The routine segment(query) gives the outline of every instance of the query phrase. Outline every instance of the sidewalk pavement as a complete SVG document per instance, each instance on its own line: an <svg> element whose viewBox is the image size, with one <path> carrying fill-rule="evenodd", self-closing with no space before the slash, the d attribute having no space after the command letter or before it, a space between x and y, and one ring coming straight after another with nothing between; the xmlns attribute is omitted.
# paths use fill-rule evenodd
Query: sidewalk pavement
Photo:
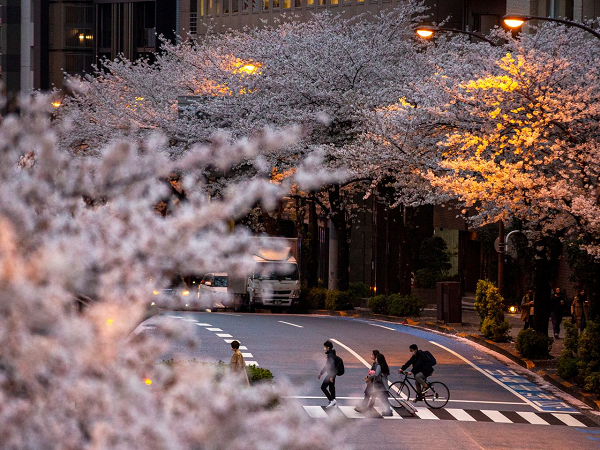
<svg viewBox="0 0 600 450"><path fill-rule="evenodd" d="M509 331L511 342L497 343L486 339L479 333L479 317L475 311L462 310L462 324L437 324L437 309L433 307L428 307L421 311L420 317L414 317L404 318L370 313L367 308L351 311L310 311L314 313L387 320L393 322L399 322L414 326L431 329L443 333L456 335L473 341L510 359L520 365L534 372L551 384L586 404L596 410L600 410L600 400L597 396L584 392L579 388L571 383L560 378L557 373L556 364L557 358L564 348L563 339L565 330L561 327L560 339L554 341L550 352L551 358L532 361L522 357L517 351L515 342L518 334L523 328L523 323L520 319L520 314L508 314L504 315L512 325Z"/></svg>

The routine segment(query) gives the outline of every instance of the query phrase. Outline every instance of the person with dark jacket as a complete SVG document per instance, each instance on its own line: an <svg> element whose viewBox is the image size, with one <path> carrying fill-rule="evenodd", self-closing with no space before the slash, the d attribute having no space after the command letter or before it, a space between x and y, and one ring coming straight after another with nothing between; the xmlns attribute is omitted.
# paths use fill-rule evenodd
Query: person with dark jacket
<svg viewBox="0 0 600 450"><path fill-rule="evenodd" d="M533 317L534 313L534 293L532 289L528 289L527 293L523 297L521 303L521 319L524 323L524 328L522 329L527 329L532 326Z"/></svg>
<svg viewBox="0 0 600 450"><path fill-rule="evenodd" d="M554 339L559 339L560 327L563 317L566 300L565 294L561 291L560 287L556 287L554 292L551 297L551 303L552 307L551 314L551 319L553 326Z"/></svg>
<svg viewBox="0 0 600 450"><path fill-rule="evenodd" d="M412 372L414 375L416 381L415 385L417 392L417 396L413 402L416 402L424 399L422 394L423 388L427 388L426 378L432 374L434 370L428 358L421 349L420 351L415 343L409 346L409 351L412 355L410 359L398 370L398 373L403 373L408 367L412 365Z"/></svg>
<svg viewBox="0 0 600 450"><path fill-rule="evenodd" d="M325 408L330 408L337 404L335 390L335 380L337 373L335 362L336 352L333 348L333 344L328 339L324 344L324 348L326 356L326 362L318 377L319 380L324 374L324 380L322 384L321 389L329 401L329 403Z"/></svg>
<svg viewBox="0 0 600 450"><path fill-rule="evenodd" d="M584 330L588 319L589 313L590 303L588 299L584 289L581 289L578 293L574 298L571 307L573 324L574 322L580 331Z"/></svg>

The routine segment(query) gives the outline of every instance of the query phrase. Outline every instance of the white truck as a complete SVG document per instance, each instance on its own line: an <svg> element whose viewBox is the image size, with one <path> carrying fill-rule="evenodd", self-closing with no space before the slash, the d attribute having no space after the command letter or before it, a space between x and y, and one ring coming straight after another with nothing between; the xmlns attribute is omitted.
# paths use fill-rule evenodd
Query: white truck
<svg viewBox="0 0 600 450"><path fill-rule="evenodd" d="M253 272L241 277L229 277L227 289L229 294L233 297L234 310L246 309L251 312L258 308L272 309L277 308L290 309L298 305L300 297L299 250L299 240L294 238L266 237L256 237L259 243L258 249L253 256L254 260L254 267Z"/></svg>

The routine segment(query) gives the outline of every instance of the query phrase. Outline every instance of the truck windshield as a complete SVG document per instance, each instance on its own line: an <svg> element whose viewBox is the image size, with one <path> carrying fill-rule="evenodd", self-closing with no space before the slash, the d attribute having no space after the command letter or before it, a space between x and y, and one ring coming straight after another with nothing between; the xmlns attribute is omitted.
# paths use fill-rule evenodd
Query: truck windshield
<svg viewBox="0 0 600 450"><path fill-rule="evenodd" d="M227 287L227 277L225 276L216 276L214 277L213 286L216 287Z"/></svg>
<svg viewBox="0 0 600 450"><path fill-rule="evenodd" d="M291 263L256 263L255 268L255 278L263 280L298 280L299 278L297 264Z"/></svg>

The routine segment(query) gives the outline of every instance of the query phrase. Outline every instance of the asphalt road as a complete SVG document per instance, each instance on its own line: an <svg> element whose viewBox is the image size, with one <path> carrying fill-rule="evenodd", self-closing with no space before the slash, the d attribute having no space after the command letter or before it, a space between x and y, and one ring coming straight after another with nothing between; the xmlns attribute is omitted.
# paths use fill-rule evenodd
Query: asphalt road
<svg viewBox="0 0 600 450"><path fill-rule="evenodd" d="M344 414L350 422L351 441L356 448L391 449L429 449L433 447L467 449L566 449L572 446L581 449L600 449L600 428L588 417L487 354L466 343L451 337L406 326L376 321L312 315L249 314L177 312L163 312L140 325L137 332L152 334L154 327L164 321L175 321L188 332L200 338L201 346L190 349L182 343L172 342L164 359L197 359L211 361L229 361L231 354L229 342L234 339L240 341L247 364L255 363L272 371L276 380L288 380L294 387L294 392L287 393L315 420L325 420L329 414ZM450 403L442 410L428 409L424 403L417 403L418 415L413 418L400 408L392 418L366 417L352 410L363 398L364 380L372 350L376 349L385 355L392 372L390 382L398 379L397 370L409 357L408 346L413 343L433 353L438 361L430 381L441 380L450 388ZM332 340L338 355L344 359L345 374L336 380L338 406L326 411L322 407L328 403L321 391L317 376L324 363L323 341Z"/></svg>

